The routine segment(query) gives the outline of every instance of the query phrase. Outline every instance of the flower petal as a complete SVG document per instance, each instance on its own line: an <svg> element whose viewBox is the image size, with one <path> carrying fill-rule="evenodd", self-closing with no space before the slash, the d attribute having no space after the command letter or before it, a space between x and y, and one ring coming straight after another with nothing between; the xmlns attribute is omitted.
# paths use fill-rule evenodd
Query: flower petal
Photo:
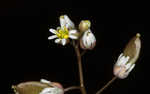
<svg viewBox="0 0 150 94"><path fill-rule="evenodd" d="M58 25L57 30L61 29L60 25L59 27Z"/></svg>
<svg viewBox="0 0 150 94"><path fill-rule="evenodd" d="M65 40L67 39L63 39L61 40L63 47L65 45L67 41Z"/></svg>
<svg viewBox="0 0 150 94"><path fill-rule="evenodd" d="M88 44L87 46L87 32L85 32L82 38L83 44L87 49Z"/></svg>
<svg viewBox="0 0 150 94"><path fill-rule="evenodd" d="M129 69L127 72L128 73L130 73L135 66L135 64L133 64Z"/></svg>
<svg viewBox="0 0 150 94"><path fill-rule="evenodd" d="M69 35L69 38L74 39L78 39L78 37L74 35Z"/></svg>
<svg viewBox="0 0 150 94"><path fill-rule="evenodd" d="M66 23L68 26L66 27L70 28L74 28L75 27L74 24L67 15L64 15L64 20L65 18Z"/></svg>
<svg viewBox="0 0 150 94"><path fill-rule="evenodd" d="M87 36L86 40L87 38L87 45L90 46L91 45L91 41L90 36L91 35Z"/></svg>
<svg viewBox="0 0 150 94"><path fill-rule="evenodd" d="M77 33L77 30L71 30L70 29L69 34L73 34Z"/></svg>
<svg viewBox="0 0 150 94"><path fill-rule="evenodd" d="M45 79L41 79L40 82L42 83L51 84L51 81L49 81Z"/></svg>
<svg viewBox="0 0 150 94"><path fill-rule="evenodd" d="M122 52L118 58L119 60L123 55L123 54Z"/></svg>
<svg viewBox="0 0 150 94"><path fill-rule="evenodd" d="M129 63L126 65L126 69L129 69L132 65L133 64Z"/></svg>
<svg viewBox="0 0 150 94"><path fill-rule="evenodd" d="M61 40L62 39L57 39L56 38L55 43L59 43Z"/></svg>
<svg viewBox="0 0 150 94"><path fill-rule="evenodd" d="M51 94L55 93L53 92L57 90L54 88L45 88L38 94L50 94L53 93Z"/></svg>
<svg viewBox="0 0 150 94"><path fill-rule="evenodd" d="M91 41L93 44L96 40L96 39L93 33L91 32L90 38L91 36Z"/></svg>
<svg viewBox="0 0 150 94"><path fill-rule="evenodd" d="M49 36L48 39L50 40L58 37L56 36L58 35L51 35L53 36Z"/></svg>
<svg viewBox="0 0 150 94"><path fill-rule="evenodd" d="M122 56L124 57L123 60L122 65L125 65L128 61L129 60L129 56L125 57L126 56Z"/></svg>
<svg viewBox="0 0 150 94"><path fill-rule="evenodd" d="M54 29L49 29L50 32L54 34L56 34L58 32Z"/></svg>
<svg viewBox="0 0 150 94"><path fill-rule="evenodd" d="M64 16L60 16L60 25L62 29L66 24L66 20L65 22Z"/></svg>
<svg viewBox="0 0 150 94"><path fill-rule="evenodd" d="M123 54L122 52L118 58L117 63L116 61L116 65L120 66L122 62Z"/></svg>

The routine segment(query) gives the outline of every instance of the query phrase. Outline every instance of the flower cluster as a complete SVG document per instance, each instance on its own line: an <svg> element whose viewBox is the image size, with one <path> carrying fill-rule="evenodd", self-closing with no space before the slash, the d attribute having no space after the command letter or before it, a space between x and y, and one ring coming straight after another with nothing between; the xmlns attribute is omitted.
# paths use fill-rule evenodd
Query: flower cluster
<svg viewBox="0 0 150 94"><path fill-rule="evenodd" d="M57 43L63 45L63 46L73 40L73 45L75 49L77 56L79 68L80 80L80 87L74 86L67 88L64 89L62 85L61 84L57 82L53 82L45 80L46 79L41 79L41 81L32 81L24 82L14 86L13 87L15 91L15 94L63 94L67 91L75 89L80 89L82 93L82 94L86 94L86 90L84 85L82 67L81 59L82 55L80 52L80 51L79 47L85 50L90 50L94 48L96 44L96 39L94 35L91 30L91 22L88 20L82 20L79 25L78 30L75 26L75 25L70 19L67 15L63 15L59 17L60 22L60 26L57 27L57 29L49 29L50 32L54 34L54 35L48 37L49 40L54 39L55 39L55 43ZM132 71L136 64L135 64L139 56L141 48L141 44L140 35L138 32L128 43L123 51L119 56L118 59L113 67L113 72L115 76L112 80L109 81L103 88L99 90L96 94L101 94L102 91L108 86L117 78L121 79L125 79L130 73Z"/></svg>
<svg viewBox="0 0 150 94"><path fill-rule="evenodd" d="M49 36L48 39L50 40L56 38L57 38L55 41L55 43L59 43L63 45L65 45L69 42L69 38L74 39L78 39L78 33L76 29L75 28L74 24L69 18L67 15L63 15L65 16L60 16L60 27L57 27L56 31L55 29L49 29L50 32L56 35Z"/></svg>
<svg viewBox="0 0 150 94"><path fill-rule="evenodd" d="M93 49L95 47L96 43L96 39L90 28L91 26L91 22L88 20L82 20L79 25L78 29L76 29L74 24L67 15L62 15L64 16L60 16L60 26L62 27L58 27L57 30L52 29L48 30L56 35L54 35L47 38L50 40L56 38L55 43L62 43L60 44L64 45L69 42L69 38L72 39L79 40L81 48L86 50L89 49ZM137 33L136 36L131 39L124 50L124 52L120 54L116 63L114 66L114 70L113 71L115 76L121 79L122 79L126 78L135 66L135 63L139 55L140 49L141 48L140 35L141 34Z"/></svg>
<svg viewBox="0 0 150 94"><path fill-rule="evenodd" d="M79 29L78 30L76 29L74 24L67 15L62 15L64 16L60 16L59 21L60 19L60 27L56 27L58 28L56 30L51 28L52 29L49 29L50 32L54 34L56 34L48 37L49 40L57 38L55 41L55 43L59 43L63 45L63 46L67 44L68 42L69 44L69 38L75 40L79 39L80 40L80 44L81 48L86 49L92 49L94 48L96 43L96 39L94 35L93 34L90 29L91 23L89 20L85 20L81 21L79 25Z"/></svg>

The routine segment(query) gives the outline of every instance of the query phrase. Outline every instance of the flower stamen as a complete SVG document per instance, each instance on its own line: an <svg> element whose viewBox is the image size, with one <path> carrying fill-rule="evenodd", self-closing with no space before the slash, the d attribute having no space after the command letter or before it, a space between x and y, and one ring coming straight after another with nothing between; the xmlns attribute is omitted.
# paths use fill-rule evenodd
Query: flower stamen
<svg viewBox="0 0 150 94"><path fill-rule="evenodd" d="M69 37L69 32L67 28L65 26L64 28L58 29L56 34L58 38L63 39L68 39Z"/></svg>

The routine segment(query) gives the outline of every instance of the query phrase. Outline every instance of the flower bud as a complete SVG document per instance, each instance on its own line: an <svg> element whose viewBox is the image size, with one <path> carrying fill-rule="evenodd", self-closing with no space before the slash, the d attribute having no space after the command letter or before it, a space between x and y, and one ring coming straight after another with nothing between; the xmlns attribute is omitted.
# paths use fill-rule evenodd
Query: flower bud
<svg viewBox="0 0 150 94"><path fill-rule="evenodd" d="M135 37L132 38L126 46L123 52L118 58L118 59L115 65L114 64L114 69L113 71L115 76L116 76L121 79L122 79L126 78L135 66L135 62L136 62L139 56L140 51L141 47L141 44L140 35L138 32Z"/></svg>
<svg viewBox="0 0 150 94"><path fill-rule="evenodd" d="M96 43L96 39L94 35L89 28L88 30L84 32L80 40L80 47L83 49L93 49L95 47Z"/></svg>
<svg viewBox="0 0 150 94"><path fill-rule="evenodd" d="M24 82L19 84L15 86L13 86L14 90L16 94L64 94L63 88L61 84L54 82L49 83L45 82L47 83L43 82L34 81L30 81L28 82Z"/></svg>
<svg viewBox="0 0 150 94"><path fill-rule="evenodd" d="M86 31L90 28L91 24L92 23L88 20L82 20L79 25L79 29L81 32L85 32Z"/></svg>

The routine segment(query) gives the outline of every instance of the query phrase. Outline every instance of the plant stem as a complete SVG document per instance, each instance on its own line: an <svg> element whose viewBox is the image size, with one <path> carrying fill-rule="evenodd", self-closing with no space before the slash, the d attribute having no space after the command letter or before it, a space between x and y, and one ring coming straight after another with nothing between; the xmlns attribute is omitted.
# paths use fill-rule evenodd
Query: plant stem
<svg viewBox="0 0 150 94"><path fill-rule="evenodd" d="M72 87L65 88L64 91L65 92L76 89L80 89L80 86L70 86Z"/></svg>
<svg viewBox="0 0 150 94"><path fill-rule="evenodd" d="M84 85L83 74L82 67L81 56L79 48L79 43L75 44L75 40L74 42L74 46L77 56L78 64L79 70L80 84L80 89L82 93L82 94L86 94L85 86Z"/></svg>
<svg viewBox="0 0 150 94"><path fill-rule="evenodd" d="M110 85L111 85L111 83L115 81L117 77L116 76L114 77L104 86L98 91L97 92L96 94L101 94L104 90L105 89Z"/></svg>

